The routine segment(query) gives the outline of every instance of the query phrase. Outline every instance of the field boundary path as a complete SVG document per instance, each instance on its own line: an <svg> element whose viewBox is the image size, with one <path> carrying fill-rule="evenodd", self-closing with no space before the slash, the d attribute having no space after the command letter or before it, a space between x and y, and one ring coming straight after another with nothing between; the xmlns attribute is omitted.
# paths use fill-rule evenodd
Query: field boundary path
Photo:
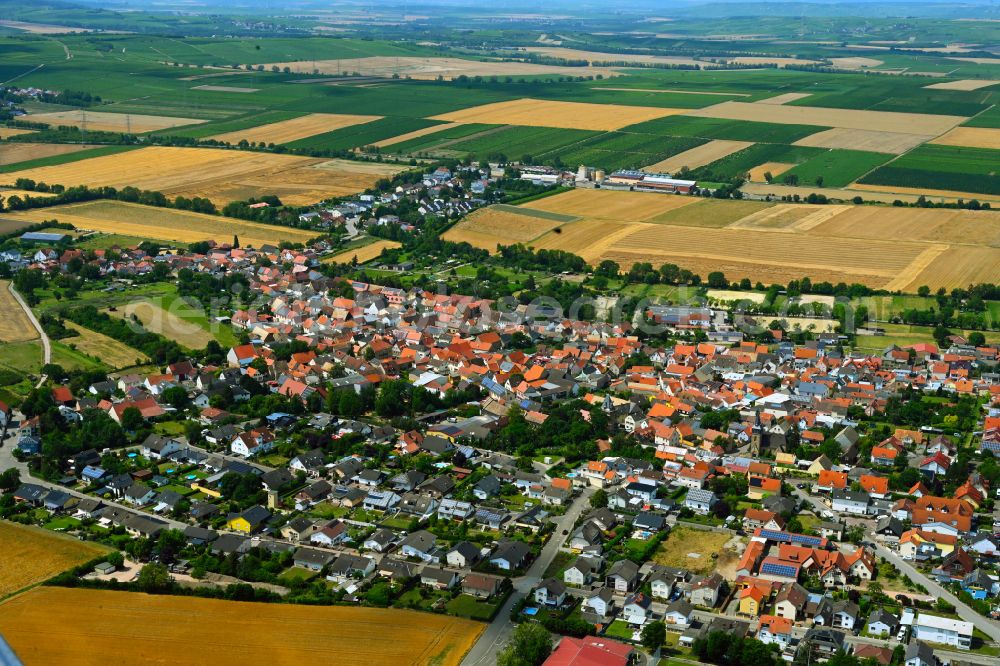
<svg viewBox="0 0 1000 666"><path fill-rule="evenodd" d="M583 512L591 507L589 501L595 489L587 487L581 494L555 523L555 528L552 535L528 570L525 575L514 580L514 591L461 662L461 666L491 666L495 663L496 655L509 639L516 625L510 619L511 610L541 581L542 575L552 562L569 535L562 532L569 531Z"/></svg>
<svg viewBox="0 0 1000 666"><path fill-rule="evenodd" d="M33 312L15 288L12 280L7 286L11 294L20 305L24 311L39 335L43 346L43 364L49 364L51 361L51 345L48 337ZM44 374L40 381L39 386L44 382Z"/></svg>

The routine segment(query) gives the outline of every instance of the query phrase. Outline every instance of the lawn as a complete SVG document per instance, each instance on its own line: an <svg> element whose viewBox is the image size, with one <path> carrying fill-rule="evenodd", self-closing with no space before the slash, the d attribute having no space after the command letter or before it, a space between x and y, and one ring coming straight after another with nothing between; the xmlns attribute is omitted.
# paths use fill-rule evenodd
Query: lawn
<svg viewBox="0 0 1000 666"><path fill-rule="evenodd" d="M278 581L283 584L290 585L298 582L302 582L311 580L318 576L318 572L299 567L294 566L287 569L278 576Z"/></svg>
<svg viewBox="0 0 1000 666"><path fill-rule="evenodd" d="M545 570L542 575L543 578L555 577L557 576L561 579L563 570L577 557L573 553L568 553L563 551L559 551Z"/></svg>
<svg viewBox="0 0 1000 666"><path fill-rule="evenodd" d="M659 564L686 569L699 574L707 574L714 570L718 556L723 547L731 537L727 532L705 531L684 527L677 527L662 543L652 559Z"/></svg>
<svg viewBox="0 0 1000 666"><path fill-rule="evenodd" d="M634 631L633 627L627 623L621 620L614 620L607 628L605 632L605 636L631 641L633 637Z"/></svg>
<svg viewBox="0 0 1000 666"><path fill-rule="evenodd" d="M449 614L476 620L489 621L497 606L498 600L493 603L480 601L469 595L465 594L461 594L448 602L446 607Z"/></svg>

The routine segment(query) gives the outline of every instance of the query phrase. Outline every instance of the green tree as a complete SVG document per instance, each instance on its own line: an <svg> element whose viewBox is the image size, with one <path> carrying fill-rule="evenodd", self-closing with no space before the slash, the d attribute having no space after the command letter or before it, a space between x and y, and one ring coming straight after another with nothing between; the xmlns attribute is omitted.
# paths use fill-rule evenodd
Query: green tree
<svg viewBox="0 0 1000 666"><path fill-rule="evenodd" d="M643 628L641 634L641 643L649 652L655 652L662 647L666 640L666 631L665 624L661 621L654 621L646 624Z"/></svg>
<svg viewBox="0 0 1000 666"><path fill-rule="evenodd" d="M595 508L599 508L606 507L608 502L608 496L606 491L602 489L598 489L590 498L590 505Z"/></svg>
<svg viewBox="0 0 1000 666"><path fill-rule="evenodd" d="M21 482L19 469L14 468L9 468L0 474L0 490L6 493L14 491L19 487Z"/></svg>
<svg viewBox="0 0 1000 666"><path fill-rule="evenodd" d="M171 580L167 568L162 564L154 563L150 563L143 566L137 578L137 586L143 591L150 593L160 592L168 588L171 583Z"/></svg>
<svg viewBox="0 0 1000 666"><path fill-rule="evenodd" d="M127 431L133 432L141 428L145 422L140 410L135 407L128 407L122 412L121 421L121 427Z"/></svg>
<svg viewBox="0 0 1000 666"><path fill-rule="evenodd" d="M497 656L497 666L540 666L551 653L553 645L552 638L548 631L539 624L526 622L517 626L509 642Z"/></svg>

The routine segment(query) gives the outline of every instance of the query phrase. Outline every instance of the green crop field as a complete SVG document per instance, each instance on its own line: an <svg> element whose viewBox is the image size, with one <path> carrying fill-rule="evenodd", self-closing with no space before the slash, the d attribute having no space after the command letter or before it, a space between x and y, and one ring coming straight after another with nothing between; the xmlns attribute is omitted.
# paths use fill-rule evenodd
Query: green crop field
<svg viewBox="0 0 1000 666"><path fill-rule="evenodd" d="M782 179L790 175L795 175L801 185L812 185L817 183L817 179L822 177L822 185L826 187L844 187L889 160L891 156L880 153L850 150L831 150L811 158L782 175Z"/></svg>
<svg viewBox="0 0 1000 666"><path fill-rule="evenodd" d="M626 127L623 131L671 136L684 136L717 139L751 141L766 143L790 143L815 133L822 131L827 128L804 125L790 125L720 119L678 116L671 116Z"/></svg>
<svg viewBox="0 0 1000 666"><path fill-rule="evenodd" d="M385 148L386 152L405 154L412 154L432 150L440 146L444 149L459 140L500 127L496 125L469 123L457 126L439 131L429 135L415 138L390 145Z"/></svg>
<svg viewBox="0 0 1000 666"><path fill-rule="evenodd" d="M560 160L567 165L585 164L612 170L627 168L638 168L656 163L671 156L703 144L706 140L689 137L660 137L651 135L616 132L609 132L599 136L588 139L559 153Z"/></svg>
<svg viewBox="0 0 1000 666"><path fill-rule="evenodd" d="M409 132L440 124L440 121L436 121L416 118L394 117L387 117L366 123L351 126L291 142L286 145L290 148L301 148L311 150L331 151L346 150L369 145L375 142Z"/></svg>
<svg viewBox="0 0 1000 666"><path fill-rule="evenodd" d="M580 130L538 127L508 126L491 132L485 132L480 135L448 146L447 150L482 158L501 153L512 159L519 159L523 156L542 157L556 153L565 148L601 134L596 132Z"/></svg>
<svg viewBox="0 0 1000 666"><path fill-rule="evenodd" d="M875 170L860 181L868 184L891 185L907 187L949 190L987 194L1000 194L1000 175L996 172L1000 161L1000 150L938 145L924 145Z"/></svg>
<svg viewBox="0 0 1000 666"><path fill-rule="evenodd" d="M280 110L269 110L264 112L252 113L234 118L173 129L161 130L158 134L196 138L203 138L215 135L288 120L304 115L303 113Z"/></svg>
<svg viewBox="0 0 1000 666"><path fill-rule="evenodd" d="M803 163L828 151L822 149L809 147L774 144L756 144L694 170L689 174L693 178L721 182L744 176L751 168L769 162L778 162L798 164Z"/></svg>

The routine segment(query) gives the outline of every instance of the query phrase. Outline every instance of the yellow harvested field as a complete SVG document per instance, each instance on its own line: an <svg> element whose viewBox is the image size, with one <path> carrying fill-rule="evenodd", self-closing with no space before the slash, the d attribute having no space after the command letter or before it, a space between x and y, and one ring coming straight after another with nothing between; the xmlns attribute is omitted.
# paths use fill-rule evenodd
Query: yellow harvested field
<svg viewBox="0 0 1000 666"><path fill-rule="evenodd" d="M858 56L856 57L846 57L830 58L833 67L844 69L863 69L881 66L884 61L872 58Z"/></svg>
<svg viewBox="0 0 1000 666"><path fill-rule="evenodd" d="M617 222L604 219L593 218L582 220L559 228L559 233L553 231L530 243L536 249L559 249L579 255L589 263L598 263L615 241L634 232L637 226L626 222Z"/></svg>
<svg viewBox="0 0 1000 666"><path fill-rule="evenodd" d="M766 104L781 105L811 96L811 93L799 93L791 92L782 94L772 97L759 100L754 103L761 104Z"/></svg>
<svg viewBox="0 0 1000 666"><path fill-rule="evenodd" d="M29 341L38 338L38 333L27 316L10 291L10 280L0 280L0 311L4 315L0 320L0 342L8 343Z"/></svg>
<svg viewBox="0 0 1000 666"><path fill-rule="evenodd" d="M680 109L540 100L524 98L516 100L487 104L451 112L431 117L433 119L451 122L517 125L603 131L609 131L646 121L683 113L687 110Z"/></svg>
<svg viewBox="0 0 1000 666"><path fill-rule="evenodd" d="M22 198L26 197L45 198L55 196L55 193L38 192L29 190L23 190L12 188L6 188L0 187L0 197L8 198L15 196Z"/></svg>
<svg viewBox="0 0 1000 666"><path fill-rule="evenodd" d="M750 292L731 290L713 289L709 289L706 294L708 298L717 301L731 302L738 301L747 301L759 304L764 302L766 294L758 292Z"/></svg>
<svg viewBox="0 0 1000 666"><path fill-rule="evenodd" d="M331 197L353 194L372 186L380 177L406 169L401 166L339 160L328 160L288 155L219 149L164 147L155 146L119 154L92 158L82 162L11 172L4 177L11 183L21 177L62 185L121 186L131 185L139 188L160 191L169 196L207 197L221 207L231 201L269 194L277 195L285 204L308 205Z"/></svg>
<svg viewBox="0 0 1000 666"><path fill-rule="evenodd" d="M895 288L912 293L921 285L931 286L932 290L940 286L948 288L963 287L979 283L1000 283L1000 250L993 248L951 247L936 256L916 274L908 273L909 282L903 284L901 280L894 283Z"/></svg>
<svg viewBox="0 0 1000 666"><path fill-rule="evenodd" d="M489 207L475 211L445 233L444 239L455 242L467 242L475 246L495 252L497 244L509 245L516 243L526 243L559 226L566 223L566 220L550 219L536 215L524 214L494 207Z"/></svg>
<svg viewBox="0 0 1000 666"><path fill-rule="evenodd" d="M610 63L636 63L645 64L650 63L680 65L697 66L707 64L703 61L687 57L665 56L638 54L614 53L591 51L559 47L532 47L524 48L525 51L549 57L570 60L585 60L592 66Z"/></svg>
<svg viewBox="0 0 1000 666"><path fill-rule="evenodd" d="M735 97L749 97L750 93L708 91L694 90L662 89L634 88L599 86L595 86L590 89L596 90L628 92L655 93L674 94L684 94Z"/></svg>
<svg viewBox="0 0 1000 666"><path fill-rule="evenodd" d="M400 77L420 80L451 79L464 75L469 77L482 76L552 75L573 76L602 74L606 77L621 76L619 72L610 68L589 68L583 71L578 67L539 64L524 62L480 61L452 57L372 56L350 59L314 60L267 63L264 68L269 70L274 65L283 68L288 67L292 73L305 74L315 73L339 75L345 72L358 73L363 76L388 78L396 75Z"/></svg>
<svg viewBox="0 0 1000 666"><path fill-rule="evenodd" d="M206 120L179 117L86 111L79 109L75 110L25 115L19 119L25 121L47 123L53 126L73 126L98 131L141 133L189 125L204 123Z"/></svg>
<svg viewBox="0 0 1000 666"><path fill-rule="evenodd" d="M859 195L865 202L876 202L891 203L897 199L909 203L916 202L923 191L914 188L907 192L903 192L908 188L895 188L888 186L866 186L855 184L848 189L822 188L807 186L791 186L774 183L752 182L742 185L741 190L746 193L757 195L769 195L775 197L799 195L805 197L812 193L821 194L829 198L849 201ZM933 201L956 201L960 198L968 199L976 198L980 201L1000 202L1000 197L985 195L950 193L943 195L939 193L933 197ZM879 192L869 189L878 187Z"/></svg>
<svg viewBox="0 0 1000 666"><path fill-rule="evenodd" d="M931 143L935 144L955 146L1000 149L1000 129L996 128L958 127L932 140Z"/></svg>
<svg viewBox="0 0 1000 666"><path fill-rule="evenodd" d="M570 216L635 221L642 221L651 219L675 209L701 201L700 198L680 195L668 195L656 193L640 193L611 190L574 189L569 191L523 204L521 207Z"/></svg>
<svg viewBox="0 0 1000 666"><path fill-rule="evenodd" d="M936 83L925 86L923 88L963 91L973 91L1000 84L1000 80L980 79L962 79L953 81Z"/></svg>
<svg viewBox="0 0 1000 666"><path fill-rule="evenodd" d="M856 182L851 184L845 189L856 192L868 200L880 200L872 197L870 193L883 193L889 195L913 195L913 202L921 195L938 200L948 201L976 199L980 201L1000 202L1000 197L987 194L946 190L915 188L888 185L866 184ZM883 200L892 200L887 197Z"/></svg>
<svg viewBox="0 0 1000 666"><path fill-rule="evenodd" d="M673 173L683 167L693 169L708 164L752 145L752 142L725 140L714 140L667 158L657 163L644 167L644 171Z"/></svg>
<svg viewBox="0 0 1000 666"><path fill-rule="evenodd" d="M728 228L739 228L776 231L784 231L797 228L800 223L812 217L817 213L821 213L834 206L824 206L805 204L792 204L780 203L769 208L765 208L746 216L729 225Z"/></svg>
<svg viewBox="0 0 1000 666"><path fill-rule="evenodd" d="M86 28L74 27L39 23L8 20L1 20L0 26L12 28L33 34L44 34L48 35L61 34L82 33L91 32Z"/></svg>
<svg viewBox="0 0 1000 666"><path fill-rule="evenodd" d="M814 227L813 232L818 235L854 238L891 238L957 245L964 244L1000 248L1000 215L992 211L974 211L955 209L921 208L888 208L864 206L842 206L839 213L827 221Z"/></svg>
<svg viewBox="0 0 1000 666"><path fill-rule="evenodd" d="M349 263L356 259L358 264L367 262L380 256L384 248L385 249L399 248L401 244L395 241L387 240L379 240L373 243L336 254L323 259L323 263Z"/></svg>
<svg viewBox="0 0 1000 666"><path fill-rule="evenodd" d="M114 339L66 320L66 327L76 331L76 336L61 340L64 344L69 345L81 352L94 358L112 368L117 369L146 363L150 360L145 354Z"/></svg>
<svg viewBox="0 0 1000 666"><path fill-rule="evenodd" d="M0 127L0 139L6 139L10 137L15 136L32 133L38 130L4 127Z"/></svg>
<svg viewBox="0 0 1000 666"><path fill-rule="evenodd" d="M107 662L107 655L114 654L116 664L130 665L197 663L219 666L242 666L253 663L269 663L281 666L333 659L337 663L376 666L422 665L457 666L487 625L443 615L393 609L256 603L102 590L41 587L0 604L0 623L6 640L25 663L98 666ZM50 640L38 640L44 634Z"/></svg>
<svg viewBox="0 0 1000 666"><path fill-rule="evenodd" d="M18 142L0 143L0 166L4 166L37 159L73 153L95 147L89 144L53 144Z"/></svg>
<svg viewBox="0 0 1000 666"><path fill-rule="evenodd" d="M237 143L243 140L279 144L286 143L355 125L370 122L381 118L381 116L314 113L288 120L215 135L207 138L225 142Z"/></svg>
<svg viewBox="0 0 1000 666"><path fill-rule="evenodd" d="M924 114L781 105L763 105L752 103L727 101L707 108L685 111L690 116L788 124L796 124L878 131L897 132L904 128L909 134L934 135L943 133L965 121L966 117Z"/></svg>
<svg viewBox="0 0 1000 666"><path fill-rule="evenodd" d="M765 174L770 173L774 179L797 165L791 163L769 162L765 163L753 168L748 172L750 181L763 183L766 182Z"/></svg>
<svg viewBox="0 0 1000 666"><path fill-rule="evenodd" d="M805 137L796 141L793 145L839 149L846 149L895 154L902 154L933 138L933 135L924 135L895 132L871 131L858 129L832 128ZM963 128L957 128L953 132Z"/></svg>
<svg viewBox="0 0 1000 666"><path fill-rule="evenodd" d="M176 299L171 302L170 309L165 309L153 301L145 300L131 302L109 314L130 319L134 316L148 330L176 341L189 349L201 349L214 339L213 335L196 323L186 320L185 316L189 313L198 316L198 312L190 307L183 299Z"/></svg>
<svg viewBox="0 0 1000 666"><path fill-rule="evenodd" d="M241 245L259 247L265 244L277 245L282 241L307 242L316 236L316 232L251 222L225 217L164 208L149 207L131 203L103 200L17 212L10 217L38 222L54 219L71 224L78 229L182 243L189 243L207 240L230 243L237 234Z"/></svg>
<svg viewBox="0 0 1000 666"><path fill-rule="evenodd" d="M766 57L740 56L727 59L727 62L746 65L775 65L782 67L789 65L820 64L819 61L814 60L786 57Z"/></svg>
<svg viewBox="0 0 1000 666"><path fill-rule="evenodd" d="M374 142L372 145L380 148L393 145L439 132L452 129L461 125L461 123L444 123L421 129L416 130L393 137Z"/></svg>
<svg viewBox="0 0 1000 666"><path fill-rule="evenodd" d="M0 599L26 587L40 583L66 570L84 563L110 551L108 547L92 542L86 542L37 527L22 525L0 520L0 552L4 553L0 561ZM0 623L6 635L6 626Z"/></svg>
<svg viewBox="0 0 1000 666"><path fill-rule="evenodd" d="M769 202L742 200L695 199L695 204L667 212L647 221L653 223L695 227L718 228L725 227L746 217L757 214L775 205Z"/></svg>

